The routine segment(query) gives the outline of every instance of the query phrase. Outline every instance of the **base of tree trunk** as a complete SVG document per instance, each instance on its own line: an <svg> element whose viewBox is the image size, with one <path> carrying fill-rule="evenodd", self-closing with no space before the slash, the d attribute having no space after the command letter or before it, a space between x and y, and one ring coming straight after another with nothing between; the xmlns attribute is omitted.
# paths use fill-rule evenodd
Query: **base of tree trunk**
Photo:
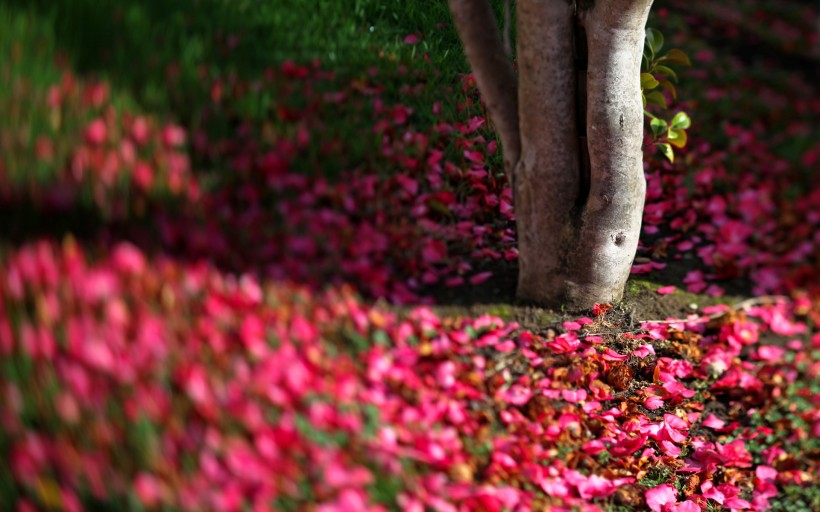
<svg viewBox="0 0 820 512"><path fill-rule="evenodd" d="M501 57L505 55L498 36L486 36L496 25L486 0L449 0L469 61L505 151L505 166L513 184L518 233L520 267L517 294L519 298L553 306L559 305L572 309L590 309L594 304L620 301L638 245L646 187L642 164L643 112L640 83L640 67L645 35L645 26L652 0L602 0L582 2L527 0L517 1L517 39L518 89L510 99L510 77Z"/></svg>

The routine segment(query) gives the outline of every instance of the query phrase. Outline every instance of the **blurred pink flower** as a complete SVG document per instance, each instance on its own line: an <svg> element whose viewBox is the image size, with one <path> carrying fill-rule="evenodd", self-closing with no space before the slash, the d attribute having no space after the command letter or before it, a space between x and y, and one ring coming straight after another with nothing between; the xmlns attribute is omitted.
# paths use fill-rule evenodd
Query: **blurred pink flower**
<svg viewBox="0 0 820 512"><path fill-rule="evenodd" d="M677 501L678 491L671 485L667 484L663 484L647 490L645 494L646 503L650 510L654 512L667 512L670 505L674 505Z"/></svg>
<svg viewBox="0 0 820 512"><path fill-rule="evenodd" d="M107 135L107 130L105 122L103 119L98 118L91 121L87 126L85 132L85 141L90 145L98 146L105 142Z"/></svg>
<svg viewBox="0 0 820 512"><path fill-rule="evenodd" d="M500 389L496 394L496 398L511 405L523 405L529 401L532 395L532 390L528 387L516 384L506 388Z"/></svg>
<svg viewBox="0 0 820 512"><path fill-rule="evenodd" d="M163 144L168 147L179 147L185 144L186 136L185 130L180 126L172 124L168 124L162 128L161 136Z"/></svg>

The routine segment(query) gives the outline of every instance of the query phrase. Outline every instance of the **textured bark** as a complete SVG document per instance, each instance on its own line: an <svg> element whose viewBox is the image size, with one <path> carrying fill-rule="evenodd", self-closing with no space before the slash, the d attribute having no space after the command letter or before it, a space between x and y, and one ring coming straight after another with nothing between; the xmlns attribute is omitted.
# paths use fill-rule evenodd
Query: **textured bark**
<svg viewBox="0 0 820 512"><path fill-rule="evenodd" d="M643 112L640 88L640 67L645 35L645 26L652 0L600 0L584 16L588 48L587 97L587 139L590 162L590 191L582 212L574 251L576 260L567 271L567 302L578 306L621 300L638 244L646 189L642 160Z"/></svg>
<svg viewBox="0 0 820 512"><path fill-rule="evenodd" d="M508 98L510 79L496 25L486 0L450 0L451 8L477 82L503 143L507 173L514 165L514 190L519 246L518 298L576 309L591 307L594 303L620 301L637 247L646 189L642 163L643 110L640 93L640 70L645 24L653 0L519 0L517 7L517 50L519 77L517 100ZM518 101L518 116L513 116L508 109Z"/></svg>
<svg viewBox="0 0 820 512"><path fill-rule="evenodd" d="M504 49L495 18L487 0L449 0L449 5L469 63L472 69L478 86L489 112L490 117L501 140L506 173L510 182L514 184L514 167L519 158L520 148L517 97L517 82L513 68Z"/></svg>
<svg viewBox="0 0 820 512"><path fill-rule="evenodd" d="M518 227L519 264L518 297L542 303L561 302L566 281L567 249L572 246L575 234L572 225L573 211L580 196L580 173L578 139L576 128L576 81L573 57L573 7L563 0L519 0L517 7L517 50L519 74L519 111L521 131L521 156L516 171L514 202Z"/></svg>

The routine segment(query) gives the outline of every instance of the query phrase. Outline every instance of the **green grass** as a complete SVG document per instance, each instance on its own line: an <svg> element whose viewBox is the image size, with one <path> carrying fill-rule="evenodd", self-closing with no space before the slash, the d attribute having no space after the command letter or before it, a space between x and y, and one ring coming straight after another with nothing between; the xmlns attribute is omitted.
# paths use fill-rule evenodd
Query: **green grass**
<svg viewBox="0 0 820 512"><path fill-rule="evenodd" d="M63 53L78 72L106 78L131 93L149 109L184 108L192 98L186 95L197 88L202 75L236 73L242 76L255 76L266 68L288 59L301 63L317 58L327 67L345 76L356 76L373 65L382 69L397 61L405 61L423 53L429 54L430 66L441 71L443 76L465 71L467 67L445 1L429 0L409 3L404 1L353 0L346 2L329 0L125 0L0 0L0 47L4 50L16 41L30 42L31 34L47 35L47 45ZM169 92L166 79L170 68L178 81L179 92ZM423 34L423 40L417 45L404 45L403 38L410 33ZM41 52L33 56L39 65L49 60ZM20 44L24 52L32 53L31 44ZM21 13L25 13L26 26L20 26ZM495 1L499 14L503 2Z"/></svg>
<svg viewBox="0 0 820 512"><path fill-rule="evenodd" d="M666 466L655 466L648 471L646 476L639 481L640 484L648 488L653 488L663 484L668 483L671 475L674 474L674 470Z"/></svg>
<svg viewBox="0 0 820 512"><path fill-rule="evenodd" d="M308 2L301 0L0 0L0 55L11 56L0 61L0 79L13 86L0 88L0 115L6 122L6 130L0 129L0 147L4 155L6 173L14 177L23 174L25 182L42 183L51 180L82 136L82 128L91 114L64 115L58 126L43 99L49 87L58 82L66 69L86 80L103 80L110 83L113 104L192 127L197 126L203 106L209 104L210 82L216 78L252 81L288 59L300 64L318 60L323 68L334 72L337 78L316 87L339 88L376 70L384 102L401 102L414 110L412 125L421 131L436 122L430 105L458 93L459 75L469 71L445 1L316 0ZM378 153L378 137L361 137L361 133L372 133L372 115L342 104L337 110L320 114L323 140L339 139L350 145L345 160L322 159L322 155L309 155L299 165L306 172L320 172L332 178L341 170L357 166L367 156ZM232 130L228 114L263 123L271 108L263 95L252 95L232 104L224 119L208 127L217 133ZM417 96L399 90L409 80L397 72L402 64L423 74L426 88ZM52 165L34 159L36 139L42 134L58 142ZM445 115L452 114L459 101L441 101ZM423 37L415 46L403 43L409 33ZM494 0L496 11L501 14L503 1Z"/></svg>
<svg viewBox="0 0 820 512"><path fill-rule="evenodd" d="M0 55L5 56L0 62L0 79L5 86L0 88L0 116L3 120L0 130L0 174L4 171L14 180L32 185L47 182L53 178L81 140L83 126L93 116L99 114L93 109L81 109L76 102L64 101L62 108L55 110L48 107L46 97L50 87L61 83L67 71L71 70L70 60L56 37L56 18L55 13L44 15L29 9L23 9L0 2ZM110 103L119 109L135 107L135 101L127 89L113 89ZM48 162L35 157L38 138L48 139L54 146L52 158Z"/></svg>
<svg viewBox="0 0 820 512"><path fill-rule="evenodd" d="M36 23L30 15L10 9L0 3L0 57L0 80L4 85L0 89L0 116L3 120L0 130L0 152L3 156L0 162L0 176L5 172L15 175L16 159L21 156L33 154L36 141L39 136L51 133L55 130L55 120L49 116L49 112L38 105L38 93L42 94L48 85L59 82L60 72L54 63L55 43L52 37L50 23ZM27 162L27 173L36 177L44 176L48 171L41 164Z"/></svg>
<svg viewBox="0 0 820 512"><path fill-rule="evenodd" d="M658 286L649 280L637 278L633 278L628 281L627 285L627 289L628 293L633 294L638 294L643 292L652 291Z"/></svg>
<svg viewBox="0 0 820 512"><path fill-rule="evenodd" d="M806 486L790 485L785 487L781 493L771 500L771 512L812 512L820 510L820 489L813 486Z"/></svg>

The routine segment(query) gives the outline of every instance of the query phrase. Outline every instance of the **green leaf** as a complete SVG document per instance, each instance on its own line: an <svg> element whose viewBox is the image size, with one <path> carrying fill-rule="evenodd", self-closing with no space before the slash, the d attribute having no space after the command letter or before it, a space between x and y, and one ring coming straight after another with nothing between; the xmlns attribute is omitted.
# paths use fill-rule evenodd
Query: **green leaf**
<svg viewBox="0 0 820 512"><path fill-rule="evenodd" d="M671 119L671 128L676 129L688 129L691 125L691 120L685 112L679 112Z"/></svg>
<svg viewBox="0 0 820 512"><path fill-rule="evenodd" d="M653 71L656 73L670 78L673 82L678 83L678 79L677 75L674 70L666 66L660 65L656 65Z"/></svg>
<svg viewBox="0 0 820 512"><path fill-rule="evenodd" d="M654 54L656 54L662 49L664 42L664 38L661 32L653 28L647 27L646 32L646 39L648 43Z"/></svg>
<svg viewBox="0 0 820 512"><path fill-rule="evenodd" d="M678 49L670 49L669 52L658 60L660 62L664 62L670 65L691 66L691 62L689 58L685 53Z"/></svg>
<svg viewBox="0 0 820 512"><path fill-rule="evenodd" d="M667 132L668 126L666 121L662 119L658 118L653 118L650 123L651 130L656 138Z"/></svg>
<svg viewBox="0 0 820 512"><path fill-rule="evenodd" d="M389 508L397 502L399 496L404 489L404 483L401 477L395 475L389 472L379 471L375 471L373 481L368 488L368 496L376 503L384 505Z"/></svg>
<svg viewBox="0 0 820 512"><path fill-rule="evenodd" d="M646 95L645 95L642 90L642 104L644 108L645 108L647 104L647 100Z"/></svg>
<svg viewBox="0 0 820 512"><path fill-rule="evenodd" d="M145 415L141 414L133 425L130 434L131 448L134 450L135 458L140 464L147 465L151 464L156 457L160 448L158 442L158 435L155 427Z"/></svg>
<svg viewBox="0 0 820 512"><path fill-rule="evenodd" d="M377 345L388 346L391 344L389 335L383 330L377 328L372 334L372 339Z"/></svg>
<svg viewBox="0 0 820 512"><path fill-rule="evenodd" d="M663 154L670 162L674 162L674 152L670 144L664 143L657 143L657 145L661 150Z"/></svg>
<svg viewBox="0 0 820 512"><path fill-rule="evenodd" d="M453 211L438 200L428 200L428 206L433 210L447 217L453 217Z"/></svg>
<svg viewBox="0 0 820 512"><path fill-rule="evenodd" d="M687 140L687 134L685 130L672 128L670 127L668 131L667 137L668 143L678 148L682 148L686 146Z"/></svg>
<svg viewBox="0 0 820 512"><path fill-rule="evenodd" d="M314 426L308 418L298 413L294 418L295 425L300 434L307 438L311 441L321 446L328 447L333 447L344 446L347 442L348 436L344 431L330 430L325 430Z"/></svg>
<svg viewBox="0 0 820 512"><path fill-rule="evenodd" d="M659 91L652 91L645 95L645 104L650 104L658 106L664 109L668 108L664 95Z"/></svg>
<svg viewBox="0 0 820 512"><path fill-rule="evenodd" d="M363 432L366 438L375 438L377 435L378 427L380 423L380 410L375 406L371 404L367 404L362 407L362 411L365 418Z"/></svg>
<svg viewBox="0 0 820 512"><path fill-rule="evenodd" d="M669 80L665 79L661 79L659 82L661 87L666 90L669 91L672 96L673 99L677 99L677 92L675 86Z"/></svg>
<svg viewBox="0 0 820 512"><path fill-rule="evenodd" d="M659 85L659 82L649 73L641 73L641 89L645 91L653 89Z"/></svg>
<svg viewBox="0 0 820 512"><path fill-rule="evenodd" d="M351 328L352 329L345 329L344 332L345 337L352 343L352 348L357 352L363 352L367 350L372 346L368 339Z"/></svg>

